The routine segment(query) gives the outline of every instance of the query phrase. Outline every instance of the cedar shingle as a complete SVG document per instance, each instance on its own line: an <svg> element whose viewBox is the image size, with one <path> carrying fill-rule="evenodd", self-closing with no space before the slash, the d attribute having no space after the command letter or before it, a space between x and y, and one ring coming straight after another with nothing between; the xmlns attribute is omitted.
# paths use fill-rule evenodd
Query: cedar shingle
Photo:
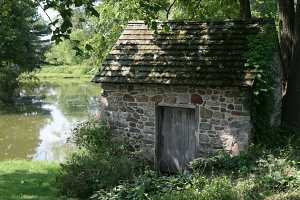
<svg viewBox="0 0 300 200"><path fill-rule="evenodd" d="M189 22L168 22L170 28L170 32L163 32L160 24L156 32L150 29L141 21L129 22L128 26L123 32L113 49L102 64L102 69L94 78L94 82L104 83L159 84L192 85L221 86L251 86L253 82L255 71L250 71L245 69L243 55L247 49L247 36L258 33L258 30L268 24L275 27L274 22L265 20L256 20L247 22L241 21Z"/></svg>

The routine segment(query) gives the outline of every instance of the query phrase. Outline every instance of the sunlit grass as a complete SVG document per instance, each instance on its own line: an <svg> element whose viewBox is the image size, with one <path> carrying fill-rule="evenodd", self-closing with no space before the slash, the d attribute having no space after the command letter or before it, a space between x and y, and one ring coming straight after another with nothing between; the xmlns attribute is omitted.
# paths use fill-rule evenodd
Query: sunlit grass
<svg viewBox="0 0 300 200"><path fill-rule="evenodd" d="M37 77L42 78L92 78L95 70L93 71L94 70L90 67L82 65L64 65L60 66L42 66L40 70L37 71Z"/></svg>
<svg viewBox="0 0 300 200"><path fill-rule="evenodd" d="M2 161L0 164L0 199L3 200L60 200L65 198L59 197L59 192L56 184L56 176L59 170L59 164L41 161Z"/></svg>

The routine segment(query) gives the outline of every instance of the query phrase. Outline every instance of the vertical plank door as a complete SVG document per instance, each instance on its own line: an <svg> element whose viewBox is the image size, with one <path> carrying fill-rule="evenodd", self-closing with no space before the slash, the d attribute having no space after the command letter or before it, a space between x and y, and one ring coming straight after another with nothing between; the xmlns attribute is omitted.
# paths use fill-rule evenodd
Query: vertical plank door
<svg viewBox="0 0 300 200"><path fill-rule="evenodd" d="M158 157L157 159L160 170L164 172L172 172L183 171L187 163L193 159L195 155L196 150L196 146L195 129L196 128L195 111L196 110L188 108L166 107L160 107L158 110L157 120L158 126L158 142L157 146L158 150Z"/></svg>

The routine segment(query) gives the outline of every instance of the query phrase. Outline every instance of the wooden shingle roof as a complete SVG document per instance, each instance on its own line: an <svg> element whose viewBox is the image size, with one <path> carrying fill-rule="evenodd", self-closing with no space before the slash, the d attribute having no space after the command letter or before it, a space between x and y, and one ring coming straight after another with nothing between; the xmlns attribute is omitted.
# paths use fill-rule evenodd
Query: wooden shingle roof
<svg viewBox="0 0 300 200"><path fill-rule="evenodd" d="M267 24L274 24L270 21L259 20L249 22L239 21L201 22L168 22L171 31L163 31L160 25L157 31L150 30L142 21L138 21L130 22L122 34L110 53L102 64L102 70L93 78L94 82L103 83L118 83L165 84L188 85L223 86L237 86L252 85L254 72L245 69L243 55L247 47L247 37L258 32L259 28L263 27Z"/></svg>

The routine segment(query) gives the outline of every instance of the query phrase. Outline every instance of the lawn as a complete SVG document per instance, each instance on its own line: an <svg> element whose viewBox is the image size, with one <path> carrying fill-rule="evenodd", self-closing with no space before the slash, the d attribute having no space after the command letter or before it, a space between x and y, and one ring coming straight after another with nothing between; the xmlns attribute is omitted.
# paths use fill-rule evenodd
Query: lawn
<svg viewBox="0 0 300 200"><path fill-rule="evenodd" d="M94 73L95 73L95 68L93 71L93 68L82 65L68 65L56 66L52 66L48 65L50 66L42 66L41 69L37 71L37 77L42 78L77 78L90 79L92 78Z"/></svg>
<svg viewBox="0 0 300 200"><path fill-rule="evenodd" d="M36 161L2 161L0 164L0 199L3 200L60 200L65 198L59 197L58 192L56 185L56 176L58 172L59 168L59 164L46 162Z"/></svg>

